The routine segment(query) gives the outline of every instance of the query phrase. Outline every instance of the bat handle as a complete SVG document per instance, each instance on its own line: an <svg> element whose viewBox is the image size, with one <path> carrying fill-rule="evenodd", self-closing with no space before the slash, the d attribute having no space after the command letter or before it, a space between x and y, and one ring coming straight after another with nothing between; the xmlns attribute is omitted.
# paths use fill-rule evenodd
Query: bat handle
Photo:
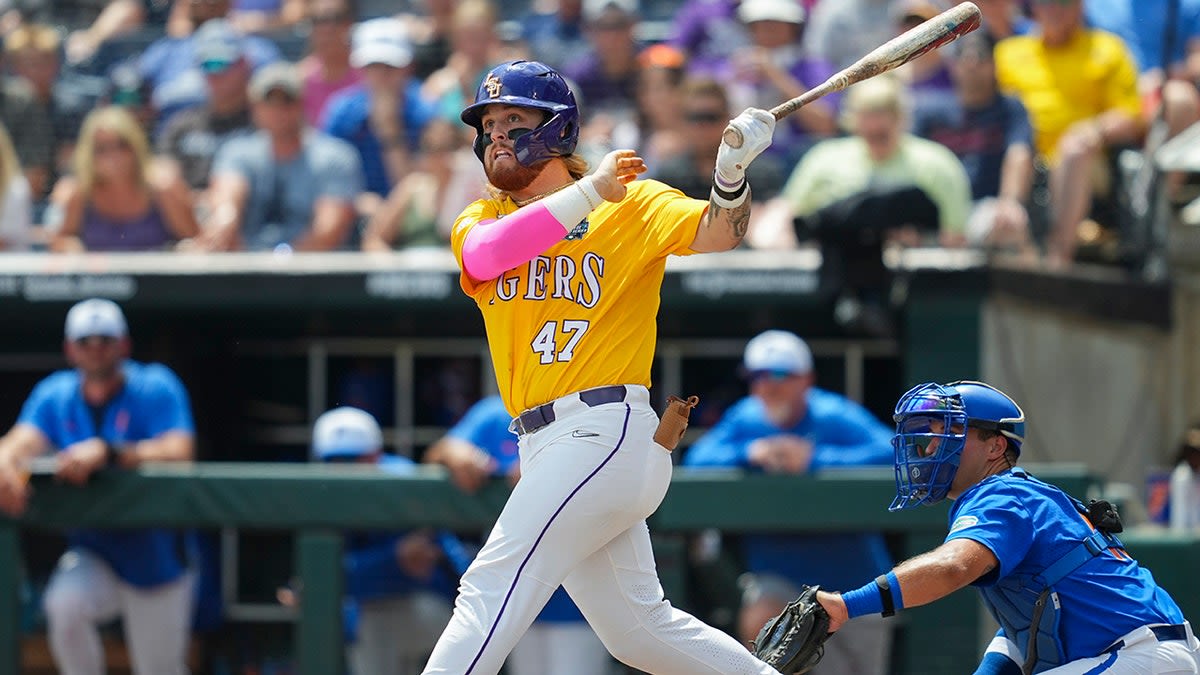
<svg viewBox="0 0 1200 675"><path fill-rule="evenodd" d="M741 148L744 142L744 139L740 131L732 126L727 126L723 134L723 142L730 147L736 149Z"/></svg>
<svg viewBox="0 0 1200 675"><path fill-rule="evenodd" d="M730 147L736 149L741 148L744 143L744 138L740 131L729 124L723 132L723 142ZM784 103L771 109L770 111L777 121L789 114L799 107L796 100L792 100Z"/></svg>

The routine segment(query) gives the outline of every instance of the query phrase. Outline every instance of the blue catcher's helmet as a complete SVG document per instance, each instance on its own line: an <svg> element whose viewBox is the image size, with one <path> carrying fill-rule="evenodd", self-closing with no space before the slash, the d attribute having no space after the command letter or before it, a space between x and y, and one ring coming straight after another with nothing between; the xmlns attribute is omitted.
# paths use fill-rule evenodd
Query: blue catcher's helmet
<svg viewBox="0 0 1200 675"><path fill-rule="evenodd" d="M546 112L546 118L537 128L519 133L510 133L517 161L524 166L532 166L551 158L569 155L575 150L579 135L579 112L574 95L566 81L554 70L540 62L519 60L500 64L490 71L479 86L474 103L463 110L460 116L463 122L475 128L478 133L473 148L482 162L484 150L491 141L490 137L482 132L482 117L485 107L492 104L504 104L538 109Z"/></svg>
<svg viewBox="0 0 1200 675"><path fill-rule="evenodd" d="M918 385L902 396L895 409L896 434L893 438L897 495L889 509L893 511L918 505L938 503L947 496L957 471L968 427L992 431L1005 436L1018 454L1024 435L1024 414L1016 402L999 390L982 382L958 381L943 385L929 383ZM935 422L939 424L941 430L934 432Z"/></svg>

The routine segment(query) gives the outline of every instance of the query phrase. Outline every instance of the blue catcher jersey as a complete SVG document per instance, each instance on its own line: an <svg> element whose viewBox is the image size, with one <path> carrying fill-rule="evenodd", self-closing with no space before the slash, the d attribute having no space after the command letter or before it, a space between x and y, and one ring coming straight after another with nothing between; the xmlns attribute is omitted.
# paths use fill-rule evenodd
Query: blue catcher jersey
<svg viewBox="0 0 1200 675"><path fill-rule="evenodd" d="M988 547L996 556L999 566L974 584L991 589L1011 577L1037 575L1075 548L1095 530L1061 489L1029 477L1017 468L988 478L962 493L949 512L950 530L945 540L970 539ZM1060 637L1067 661L1096 656L1127 632L1149 624L1177 624L1185 621L1179 608L1167 592L1157 586L1150 572L1121 550L1110 548L1095 556L1053 586L1061 602ZM1012 598L1008 606L1019 607L1031 604L1020 598ZM992 612L1005 611L984 596ZM1023 653L1027 646L1017 642ZM1042 588L1032 589L1035 596Z"/></svg>
<svg viewBox="0 0 1200 675"><path fill-rule="evenodd" d="M91 410L83 399L80 375L74 369L56 372L39 383L28 398L17 422L39 428L58 451L88 438L99 437L114 445L118 445L149 439L170 431L195 433L187 392L177 376L166 366L159 364L142 364L128 359L124 364L125 386L103 409L101 427L96 429ZM190 535L167 529L121 531L75 530L67 533L68 545L88 549L107 562L121 579L134 586L151 587L177 579L186 569L191 548Z"/></svg>

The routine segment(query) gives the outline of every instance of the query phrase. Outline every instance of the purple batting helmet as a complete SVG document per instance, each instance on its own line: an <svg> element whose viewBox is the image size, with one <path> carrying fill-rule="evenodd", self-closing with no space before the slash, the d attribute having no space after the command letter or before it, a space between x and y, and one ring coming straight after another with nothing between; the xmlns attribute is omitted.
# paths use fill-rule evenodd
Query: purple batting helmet
<svg viewBox="0 0 1200 675"><path fill-rule="evenodd" d="M554 70L540 62L519 60L501 64L491 70L479 86L474 103L461 112L462 121L476 129L477 135L474 145L475 152L482 162L484 151L491 141L490 137L482 131L482 117L485 107L494 103L539 109L545 112L546 118L537 128L530 130L516 130L509 135L513 142L517 161L524 166L532 166L550 158L569 155L575 150L579 135L579 113L575 98L565 80Z"/></svg>

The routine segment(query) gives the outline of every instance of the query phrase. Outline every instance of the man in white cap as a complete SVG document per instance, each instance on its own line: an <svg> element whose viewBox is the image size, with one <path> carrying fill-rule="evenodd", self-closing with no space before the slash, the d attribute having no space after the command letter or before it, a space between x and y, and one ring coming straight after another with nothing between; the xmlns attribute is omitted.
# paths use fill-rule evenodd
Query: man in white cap
<svg viewBox="0 0 1200 675"><path fill-rule="evenodd" d="M730 407L714 427L687 450L682 462L688 466L732 466L759 472L799 475L817 473L824 469L871 465L892 466L891 430L860 405L840 395L814 386L813 359L809 346L794 333L770 329L749 341L744 351L742 371L750 383L750 395ZM855 588L865 579L886 572L892 564L882 536L877 532L838 532L818 535L747 535L740 538L740 553L748 572L741 580L744 592L737 630L742 641L754 640L760 628L798 594L797 585L808 583L830 589ZM824 658L813 672L817 675L882 675L889 671L890 627L881 617L873 617L854 637L826 642Z"/></svg>
<svg viewBox="0 0 1200 675"><path fill-rule="evenodd" d="M354 675L408 675L419 671L451 614L450 602L459 575L471 561L458 540L448 533L419 530L408 532L351 533L347 535L343 567L345 576L347 633L355 637L347 652ZM312 458L320 462L373 464L385 471L403 474L412 470L412 460L384 453L383 435L377 421L366 411L351 407L339 407L322 414L313 425ZM295 597L284 591L280 598L286 602Z"/></svg>
<svg viewBox="0 0 1200 675"><path fill-rule="evenodd" d="M129 360L130 344L125 318L117 304L105 299L88 299L73 306L66 317L64 350L73 369L56 372L40 382L27 400L14 427L0 439L0 511L18 517L26 508L30 459L49 451L56 452L58 479L83 486L92 474L106 467L133 468L144 462L192 460L194 428L187 391L174 373L164 365ZM162 529L113 531L77 530L67 533L68 548L48 582L43 602L51 648L58 670L65 675L87 675L104 672L104 655L98 627L120 616L135 675L182 675L187 672L186 657L193 602L195 542L190 534Z"/></svg>
<svg viewBox="0 0 1200 675"><path fill-rule="evenodd" d="M413 51L404 23L392 17L367 20L356 27L352 36L351 66L362 70L363 81L329 100L321 126L325 131L354 145L362 159L366 192L381 199L412 167L412 156L418 149L421 132L434 114L433 107L423 100L420 93L420 83L413 75ZM367 199L359 214L369 216L379 199Z"/></svg>
<svg viewBox="0 0 1200 675"><path fill-rule="evenodd" d="M819 85L835 73L833 66L824 58L812 55L803 39L806 12L800 2L772 0L742 0L737 9L737 17L746 27L752 44L733 52L730 61L730 67L721 78L728 88L733 109L756 106L768 109L781 102L797 97L810 88ZM815 141L837 135L837 113L841 95L834 93L801 108L784 123L777 124L772 144L767 153L793 164Z"/></svg>

